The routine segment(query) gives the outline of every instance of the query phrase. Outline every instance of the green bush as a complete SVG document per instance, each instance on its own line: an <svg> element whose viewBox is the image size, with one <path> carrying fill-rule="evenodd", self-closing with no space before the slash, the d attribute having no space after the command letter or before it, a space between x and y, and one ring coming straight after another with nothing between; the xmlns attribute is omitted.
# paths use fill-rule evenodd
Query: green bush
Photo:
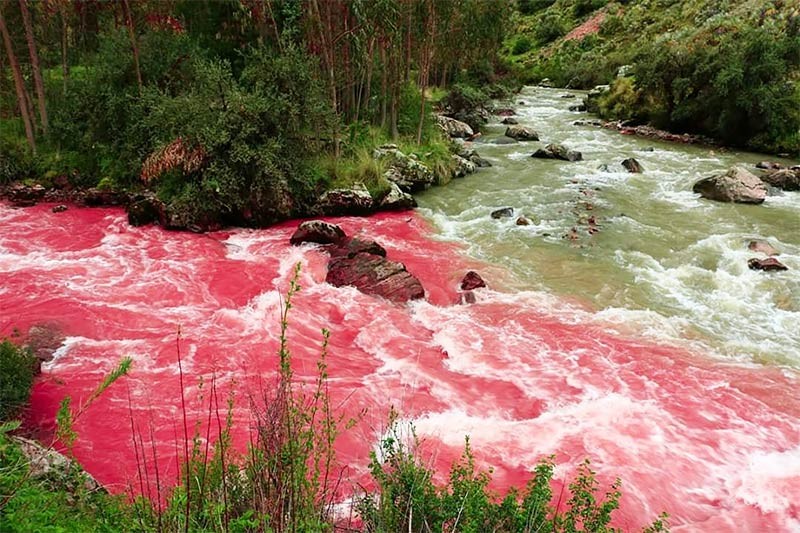
<svg viewBox="0 0 800 533"><path fill-rule="evenodd" d="M616 79L610 86L610 90L599 97L598 102L598 114L604 118L622 119L624 120L637 118L640 114L639 102L640 98L633 79L628 77Z"/></svg>
<svg viewBox="0 0 800 533"><path fill-rule="evenodd" d="M404 436L397 428L396 413L390 415L390 432L381 442L379 451L371 453L370 471L377 486L375 494L366 494L357 502L357 510L368 532L391 533L398 531L458 531L472 533L491 531L519 532L590 531L594 533L610 533L620 531L610 526L612 514L619 506L621 482L617 479L603 496L599 495L599 484L587 460L578 468L576 476L569 486L570 496L563 511L556 510L550 505L553 495L551 487L555 465L552 458L543 459L533 468L532 476L523 491L511 490L502 498L488 489L491 479L490 472L477 470L468 438L461 457L452 466L447 484L437 485L433 471L419 452L419 442L411 429L411 436ZM650 533L667 531L666 515L662 515L643 531Z"/></svg>
<svg viewBox="0 0 800 533"><path fill-rule="evenodd" d="M543 46L550 43L563 36L567 33L567 28L561 17L556 13L549 12L540 18L534 30L534 35L539 46Z"/></svg>
<svg viewBox="0 0 800 533"><path fill-rule="evenodd" d="M36 359L29 350L21 348L8 340L3 340L0 344L0 421L7 420L18 414L19 410L27 404L32 386L37 363Z"/></svg>
<svg viewBox="0 0 800 533"><path fill-rule="evenodd" d="M531 49L533 45L533 43L530 38L525 35L522 35L517 38L512 48L512 55L519 55L523 54Z"/></svg>
<svg viewBox="0 0 800 533"><path fill-rule="evenodd" d="M524 15L530 15L543 10L549 7L555 3L555 0L517 0L517 7L520 13Z"/></svg>

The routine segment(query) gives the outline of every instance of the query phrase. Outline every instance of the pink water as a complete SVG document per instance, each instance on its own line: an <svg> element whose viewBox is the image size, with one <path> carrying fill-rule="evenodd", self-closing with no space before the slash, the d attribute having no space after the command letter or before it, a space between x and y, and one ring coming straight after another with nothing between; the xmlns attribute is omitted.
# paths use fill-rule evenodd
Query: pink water
<svg viewBox="0 0 800 533"><path fill-rule="evenodd" d="M432 231L420 217L406 213L337 220L350 235L362 232L386 245L390 258L403 261L428 290L428 300L402 307L324 282L327 255L314 247L290 247L287 242L296 222L265 230L237 230L204 235L165 232L156 227L131 228L119 209L74 209L55 215L45 206L18 210L0 204L0 335L38 323L57 324L68 337L53 362L47 365L34 390L29 425L51 431L59 401L68 394L79 404L123 355L134 358L132 371L92 404L78 421L75 454L89 472L116 492L138 483L130 420L148 438L152 427L162 479L174 479L182 432L176 338L180 327L190 424L207 416L201 399L213 375L222 392L236 392L236 441L246 442L249 432L248 395L274 379L280 303L296 263L301 262L300 291L291 314L290 340L298 378L314 376L323 326L331 331L329 366L334 405L350 415L367 410L361 422L338 441L339 458L353 481L363 480L369 451L381 437L391 405L412 423L441 468L457 457L468 433L481 465L493 467L496 486L522 485L538 458L556 453L558 479L563 480L588 456L604 485L617 476L623 478L623 503L615 523L626 530L636 530L662 511L669 511L673 531L800 531L800 390L796 373L769 367L737 365L674 347L657 346L640 339L622 338L580 319L592 311L541 293L503 293L501 268L472 263L456 246L432 239ZM474 306L455 305L457 282L467 269L478 267L497 291L484 291Z"/></svg>

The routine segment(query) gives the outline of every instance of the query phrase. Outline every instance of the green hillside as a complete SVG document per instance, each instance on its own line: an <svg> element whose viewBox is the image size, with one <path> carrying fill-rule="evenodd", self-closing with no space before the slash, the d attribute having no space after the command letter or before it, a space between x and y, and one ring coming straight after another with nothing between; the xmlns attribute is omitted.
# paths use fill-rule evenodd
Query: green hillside
<svg viewBox="0 0 800 533"><path fill-rule="evenodd" d="M644 0L621 2L598 0L518 0L513 30L505 42L504 53L529 83L550 79L556 86L582 88L613 83L610 92L600 99L598 110L605 117L647 122L666 129L710 135L732 145L773 152L800 153L800 1L796 0ZM620 68L629 65L623 72L628 77L616 78Z"/></svg>

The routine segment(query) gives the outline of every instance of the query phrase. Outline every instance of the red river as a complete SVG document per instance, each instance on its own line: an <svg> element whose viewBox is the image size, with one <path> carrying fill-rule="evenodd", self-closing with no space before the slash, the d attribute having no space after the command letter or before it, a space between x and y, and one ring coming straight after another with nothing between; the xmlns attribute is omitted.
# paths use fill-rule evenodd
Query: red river
<svg viewBox="0 0 800 533"><path fill-rule="evenodd" d="M428 299L400 307L349 288L335 288L324 283L327 255L313 245L288 246L296 221L264 230L234 230L203 235L167 232L157 227L130 228L121 209L74 209L54 215L46 205L21 210L0 204L0 336L41 323L57 325L67 338L35 385L28 425L49 433L60 401L68 395L79 405L124 355L134 358L131 371L97 400L78 418L75 455L93 476L117 493L138 484L130 420L149 442L151 429L163 478L174 479L183 431L176 343L179 328L190 427L206 416L202 397L213 375L221 390L236 393L236 442L245 443L249 432L248 396L276 376L280 305L296 264L301 262L300 286L290 317L290 341L297 377L314 379L322 328L330 329L329 369L334 407L350 416L367 409L359 424L339 438L338 457L352 480L364 480L369 452L381 438L392 405L414 427L443 470L459 455L467 434L481 466L494 468L494 486L523 485L537 459L556 453L556 476L562 483L587 456L605 488L618 475L623 481L622 509L616 513L615 525L634 532L662 511L669 511L672 531L800 531L800 389L796 372L772 367L739 364L636 338L624 338L584 319L591 309L538 292L504 293L501 267L475 264L456 245L438 241L427 223L413 212L334 220L349 233L373 237L386 247L390 258L404 262L426 287ZM457 305L457 282L470 267L482 271L493 289L480 292L476 305Z"/></svg>

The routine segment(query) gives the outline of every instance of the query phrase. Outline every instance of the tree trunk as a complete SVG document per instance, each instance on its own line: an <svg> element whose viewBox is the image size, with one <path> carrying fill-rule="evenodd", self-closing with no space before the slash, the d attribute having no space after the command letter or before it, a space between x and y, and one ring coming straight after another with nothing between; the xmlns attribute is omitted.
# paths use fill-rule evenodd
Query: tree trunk
<svg viewBox="0 0 800 533"><path fill-rule="evenodd" d="M386 128L388 92L388 70L389 66L387 63L386 47L385 42L381 42L381 49L382 77L381 82L381 114L380 125L381 129Z"/></svg>
<svg viewBox="0 0 800 533"><path fill-rule="evenodd" d="M134 25L129 5L129 0L122 0L121 4L125 21L128 31L133 54L135 71L140 95L141 95L143 86L142 77L140 69L139 52L135 31Z"/></svg>
<svg viewBox="0 0 800 533"><path fill-rule="evenodd" d="M59 9L62 26L61 45L63 88L63 92L66 93L67 86L67 82L69 75L69 68L67 60L68 40L68 24L66 12L66 7L62 4Z"/></svg>
<svg viewBox="0 0 800 533"><path fill-rule="evenodd" d="M30 14L26 0L19 0L19 4L31 61L31 67L33 75L38 104L38 109L43 133L46 137L49 131L44 89L44 87L39 59L34 37Z"/></svg>
<svg viewBox="0 0 800 533"><path fill-rule="evenodd" d="M14 79L18 103L25 129L27 141L33 153L36 154L36 146L33 128L27 107L24 83L19 64L13 49L11 39L6 26L4 17L2 13L2 4L0 4L0 29L6 50L7 55Z"/></svg>

